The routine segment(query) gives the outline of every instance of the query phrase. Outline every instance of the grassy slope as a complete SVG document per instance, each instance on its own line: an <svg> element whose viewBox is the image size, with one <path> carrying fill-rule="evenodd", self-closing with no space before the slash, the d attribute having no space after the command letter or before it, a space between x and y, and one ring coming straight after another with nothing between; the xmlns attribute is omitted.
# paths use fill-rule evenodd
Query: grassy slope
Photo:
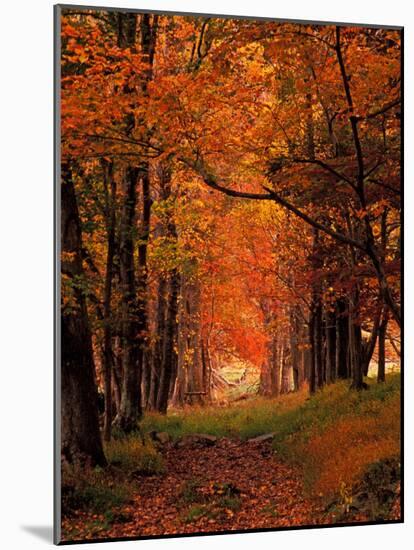
<svg viewBox="0 0 414 550"><path fill-rule="evenodd" d="M221 436L239 437L243 439L270 432L276 432L274 448L282 458L303 469L306 488L312 493L322 496L331 497L358 480L370 464L386 458L398 456L400 443L400 375L389 375L387 384L371 383L369 391L357 392L350 391L348 382L339 382L325 388L309 399L305 391L289 394L278 399L253 399L234 404L225 408L208 407L197 409L189 409L164 416L153 414L146 415L143 426L145 430L167 431L174 439L189 433L205 433Z"/></svg>

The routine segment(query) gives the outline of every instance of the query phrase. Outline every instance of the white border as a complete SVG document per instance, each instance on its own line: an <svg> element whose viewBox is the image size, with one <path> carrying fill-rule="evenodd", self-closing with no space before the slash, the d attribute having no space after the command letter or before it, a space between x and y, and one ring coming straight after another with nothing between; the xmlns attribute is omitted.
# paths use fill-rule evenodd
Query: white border
<svg viewBox="0 0 414 550"><path fill-rule="evenodd" d="M0 545L8 549L23 549L52 544L40 536L52 531L52 503L53 329L53 197L52 193L53 171L53 56L53 0L21 1L2 5L1 53L1 101L2 113L0 129L2 143L0 219L1 253L0 310L1 314L0 363L2 370L0 386L0 464L1 518ZM195 545L220 550L230 546L239 550L257 544L269 549L275 546L324 550L374 547L379 550L397 546L402 550L411 547L414 539L413 470L408 466L414 463L413 440L414 366L410 365L414 343L414 297L410 282L414 280L414 258L409 249L414 236L413 195L409 186L413 178L413 150L412 131L414 127L413 44L414 23L409 2L402 0L348 0L344 2L292 0L284 3L269 3L264 0L249 2L242 0L149 0L78 1L87 5L109 6L191 12L249 15L269 17L367 23L405 26L406 85L405 89L406 173L406 244L406 353L406 525L360 527L119 543L113 543L109 548L123 548L136 543L149 550L158 547L180 548Z"/></svg>

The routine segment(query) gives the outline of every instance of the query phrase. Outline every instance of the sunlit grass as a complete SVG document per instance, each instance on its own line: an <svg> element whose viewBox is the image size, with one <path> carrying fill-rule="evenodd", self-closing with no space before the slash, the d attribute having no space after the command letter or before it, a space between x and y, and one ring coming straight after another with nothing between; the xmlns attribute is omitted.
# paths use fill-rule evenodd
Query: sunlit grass
<svg viewBox="0 0 414 550"><path fill-rule="evenodd" d="M164 466L161 455L156 450L151 441L147 440L144 445L142 440L136 437L128 437L120 439L114 439L105 444L105 452L108 462L114 466L128 472L139 472L143 474L156 474L164 471Z"/></svg>
<svg viewBox="0 0 414 550"><path fill-rule="evenodd" d="M274 443L274 448L282 458L302 469L304 476L306 489L310 493L325 497L330 497L336 494L342 485L351 486L363 475L370 464L385 458L398 457L400 448L400 375L389 376L387 384L377 384L370 382L370 390L359 392L349 391L348 386L345 382L326 387L298 409L288 412L280 418L279 427Z"/></svg>
<svg viewBox="0 0 414 550"><path fill-rule="evenodd" d="M204 407L194 407L173 411L166 416L154 413L149 413L145 416L142 427L145 431L166 431L175 439L191 433L203 433L223 437L238 437L245 439L269 432L277 431L279 418L284 412L298 408L305 402L308 396L307 390L303 389L302 391L285 395L277 399L271 399L256 397L225 407L208 406Z"/></svg>

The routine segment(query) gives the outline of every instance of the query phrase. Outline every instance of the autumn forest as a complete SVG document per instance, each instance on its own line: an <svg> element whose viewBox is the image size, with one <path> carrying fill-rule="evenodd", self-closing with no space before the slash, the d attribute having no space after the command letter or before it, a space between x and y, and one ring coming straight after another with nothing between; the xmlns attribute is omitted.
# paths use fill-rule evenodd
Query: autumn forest
<svg viewBox="0 0 414 550"><path fill-rule="evenodd" d="M61 541L76 541L401 520L400 497L401 211L401 29L101 10L60 6L58 10L60 82L60 138L59 185L61 280L61 434Z"/></svg>

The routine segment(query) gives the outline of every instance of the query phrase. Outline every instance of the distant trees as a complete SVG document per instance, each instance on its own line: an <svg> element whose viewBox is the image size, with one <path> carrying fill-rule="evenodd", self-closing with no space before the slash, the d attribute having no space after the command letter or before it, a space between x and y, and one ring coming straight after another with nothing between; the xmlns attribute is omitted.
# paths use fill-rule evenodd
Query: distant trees
<svg viewBox="0 0 414 550"><path fill-rule="evenodd" d="M104 437L109 441L113 424L126 433L135 430L145 409L166 413L170 405L202 404L213 399L215 389L225 384L219 369L230 357L260 372L259 392L272 396L301 388L306 382L312 392L338 378L349 378L355 388L362 389L370 361L378 348L378 381L384 380L388 342L394 343L400 321L400 211L399 120L400 48L398 31L354 28L96 11L63 9L62 42L62 323L63 348L62 397L65 412L64 437L67 458L82 451L98 464L104 462L95 402L97 385L105 392ZM83 443L71 437L79 429Z"/></svg>

